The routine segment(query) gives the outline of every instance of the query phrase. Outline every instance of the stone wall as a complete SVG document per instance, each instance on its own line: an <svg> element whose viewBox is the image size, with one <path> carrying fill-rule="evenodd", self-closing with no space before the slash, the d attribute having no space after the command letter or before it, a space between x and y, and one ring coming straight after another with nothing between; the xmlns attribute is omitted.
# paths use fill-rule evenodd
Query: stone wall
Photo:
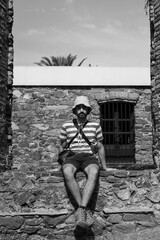
<svg viewBox="0 0 160 240"><path fill-rule="evenodd" d="M25 168L29 170L44 171L50 171L57 168L57 159L59 144L59 133L63 122L73 117L71 109L76 96L84 94L89 97L93 110L90 118L99 121L100 115L98 102L107 101L127 101L135 103L135 151L136 165L146 166L147 165L153 165L154 163L152 155L152 131L151 108L151 93L150 89L138 88L126 89L128 88L76 88L70 87L72 88L36 87L15 87L13 93L12 123L13 135L13 167L18 169Z"/></svg>
<svg viewBox="0 0 160 240"><path fill-rule="evenodd" d="M56 160L58 152L59 142L58 138L61 126L63 122L73 117L71 110L75 96L84 94L89 97L93 109L91 117L99 122L100 115L98 102L109 101L127 101L135 103L135 118L136 160L138 165L143 166L153 166L152 149L151 94L150 88L103 88L43 87L14 87L13 92L13 107L12 118L13 140L13 163L12 170L8 171L1 176L1 195L2 199L0 211L1 215L0 222L2 236L9 236L14 232L14 239L93 239L97 240L102 239L135 239L139 240L148 239L159 239L160 233L159 229L160 217L159 211L160 207L159 188L160 190L160 170L154 170L134 171L113 169L106 172L100 171L100 178L90 203L94 211L95 222L91 230L87 234L75 231L74 203L67 191L64 184L62 174ZM82 190L85 183L85 177L82 173L77 173L77 179Z"/></svg>
<svg viewBox="0 0 160 240"><path fill-rule="evenodd" d="M99 180L90 204L93 205L95 222L91 230L87 233L75 230L75 220L74 209L70 202L70 195L68 195L64 185L62 173L56 170L50 174L47 172L42 175L34 175L33 172L25 171L10 170L5 173L0 175L0 195L1 199L0 208L0 236L2 240L13 239L36 240L61 239L68 240L81 239L89 240L93 239L97 240L101 239L108 240L126 240L130 239L139 240L160 240L160 170L133 171L119 170L110 170L106 172L101 171ZM77 173L77 179L80 187L83 188L86 179L82 173Z"/></svg>
<svg viewBox="0 0 160 240"><path fill-rule="evenodd" d="M13 111L12 118L13 140L10 126L11 116L13 65L13 38L11 32L13 17L13 10L12 1L1 0L0 7L0 32L0 52L1 56L0 67L1 94L0 99L1 108L0 131L1 141L0 170L9 169L0 175L0 240L42 240L55 239L72 240L77 239L94 240L126 240L130 239L143 240L160 239L160 181L159 158L159 125L160 119L159 110L159 18L160 4L158 0L149 0L152 31L151 46L151 64L152 98L150 88L80 88L82 89L43 87L35 88L15 87L13 97ZM99 122L99 108L97 102L115 100L135 102L135 140L136 162L138 166L144 166L146 170L119 170L113 169L106 172L100 171L100 177L90 203L94 211L95 222L91 230L87 233L75 231L74 209L70 197L65 188L61 171L56 161L57 157L59 142L58 138L61 125L64 121L72 116L71 109L75 96L83 94L87 95L91 101L93 109L92 117ZM83 189L85 182L85 176L81 173L77 173L78 185ZM152 156L152 130L151 109L153 114L154 125L153 144L154 156ZM11 141L13 141L13 160L9 154ZM158 168L154 170L150 169L156 161Z"/></svg>
<svg viewBox="0 0 160 240"><path fill-rule="evenodd" d="M12 87L13 67L13 41L12 32L13 14L13 10L12 1L4 0L0 1L0 171L2 171L9 167L10 163L10 150L9 135L11 135L11 97L12 93L11 91Z"/></svg>
<svg viewBox="0 0 160 240"><path fill-rule="evenodd" d="M157 0L151 0L150 2L149 0L150 7L150 11L151 41L151 74L152 94L152 112L153 116L154 134L153 153L159 164L160 158L160 2Z"/></svg>

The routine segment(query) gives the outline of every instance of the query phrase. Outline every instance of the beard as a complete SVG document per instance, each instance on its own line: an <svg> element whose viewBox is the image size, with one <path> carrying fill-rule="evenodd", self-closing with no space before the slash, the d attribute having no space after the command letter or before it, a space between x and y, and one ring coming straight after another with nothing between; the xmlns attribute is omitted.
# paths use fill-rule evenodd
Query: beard
<svg viewBox="0 0 160 240"><path fill-rule="evenodd" d="M77 118L84 119L87 117L87 113L81 112L77 115L79 117Z"/></svg>

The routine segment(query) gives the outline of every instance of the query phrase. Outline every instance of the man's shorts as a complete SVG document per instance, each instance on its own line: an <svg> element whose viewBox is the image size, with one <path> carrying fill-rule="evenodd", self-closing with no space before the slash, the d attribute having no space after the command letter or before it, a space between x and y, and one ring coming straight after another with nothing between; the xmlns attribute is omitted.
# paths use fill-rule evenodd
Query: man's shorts
<svg viewBox="0 0 160 240"><path fill-rule="evenodd" d="M91 164L95 164L95 165L99 166L98 160L93 154L85 153L77 153L72 156L67 158L64 162L62 166L67 165L65 164L70 164L74 166L77 170L78 171L84 171L85 168Z"/></svg>

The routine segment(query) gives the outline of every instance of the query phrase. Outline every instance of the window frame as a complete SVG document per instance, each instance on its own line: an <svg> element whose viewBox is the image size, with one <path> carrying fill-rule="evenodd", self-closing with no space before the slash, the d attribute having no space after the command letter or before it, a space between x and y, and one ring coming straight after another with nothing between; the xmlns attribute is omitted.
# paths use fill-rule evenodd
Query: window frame
<svg viewBox="0 0 160 240"><path fill-rule="evenodd" d="M131 102L123 101L107 101L99 103L100 113L100 122L104 138L103 143L105 148L106 156L106 160L107 166L122 167L128 166L135 165L135 116L134 112L135 104ZM128 124L127 128L125 123ZM122 111L125 110L125 113Z"/></svg>

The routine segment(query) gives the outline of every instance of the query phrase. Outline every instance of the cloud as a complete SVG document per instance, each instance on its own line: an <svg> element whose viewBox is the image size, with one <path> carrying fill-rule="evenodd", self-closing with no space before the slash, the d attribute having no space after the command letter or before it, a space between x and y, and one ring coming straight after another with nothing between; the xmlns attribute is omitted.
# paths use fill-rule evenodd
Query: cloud
<svg viewBox="0 0 160 240"><path fill-rule="evenodd" d="M101 29L101 31L108 34L109 35L115 35L117 34L119 29L121 28L122 24L119 20L112 19L108 19L106 25L105 24L104 28Z"/></svg>
<svg viewBox="0 0 160 240"><path fill-rule="evenodd" d="M39 9L40 8L37 8L33 9L25 9L24 12L29 13L46 13L47 12L46 9L43 8Z"/></svg>
<svg viewBox="0 0 160 240"><path fill-rule="evenodd" d="M106 33L110 35L115 35L117 32L116 28L112 25L110 23L106 24L106 25L102 30L102 32Z"/></svg>
<svg viewBox="0 0 160 240"><path fill-rule="evenodd" d="M88 23L84 24L86 23L80 25L85 28L92 29L94 30L96 27L94 24L89 23L87 24Z"/></svg>
<svg viewBox="0 0 160 240"><path fill-rule="evenodd" d="M47 8L37 8L29 9L25 9L24 12L34 14L46 14L54 12L62 11L62 12L66 11L66 8L63 7L61 8L52 7L52 8L47 7L49 8L45 7Z"/></svg>
<svg viewBox="0 0 160 240"><path fill-rule="evenodd" d="M75 0L65 0L65 3L71 5L69 4L73 4Z"/></svg>
<svg viewBox="0 0 160 240"><path fill-rule="evenodd" d="M65 12L66 10L66 8L62 7L64 8L60 8L61 13L62 12Z"/></svg>
<svg viewBox="0 0 160 240"><path fill-rule="evenodd" d="M41 36L45 34L45 32L37 29L31 29L27 30L24 34L23 32L22 35L27 37L36 36Z"/></svg>
<svg viewBox="0 0 160 240"><path fill-rule="evenodd" d="M70 13L72 21L77 22L82 22L83 21L82 17L81 17L77 14L75 12L71 11Z"/></svg>
<svg viewBox="0 0 160 240"><path fill-rule="evenodd" d="M149 27L143 26L139 26L139 30L142 35L147 35L148 36L150 32L149 31Z"/></svg>
<svg viewBox="0 0 160 240"><path fill-rule="evenodd" d="M70 9L69 13L68 17L69 15L69 18L73 23L78 24L77 27L79 26L82 27L89 29L93 29L92 30L96 28L96 25L95 24L91 22L90 17L89 17L87 13L87 15L83 14L83 17L81 14L81 16L76 12L72 9Z"/></svg>

